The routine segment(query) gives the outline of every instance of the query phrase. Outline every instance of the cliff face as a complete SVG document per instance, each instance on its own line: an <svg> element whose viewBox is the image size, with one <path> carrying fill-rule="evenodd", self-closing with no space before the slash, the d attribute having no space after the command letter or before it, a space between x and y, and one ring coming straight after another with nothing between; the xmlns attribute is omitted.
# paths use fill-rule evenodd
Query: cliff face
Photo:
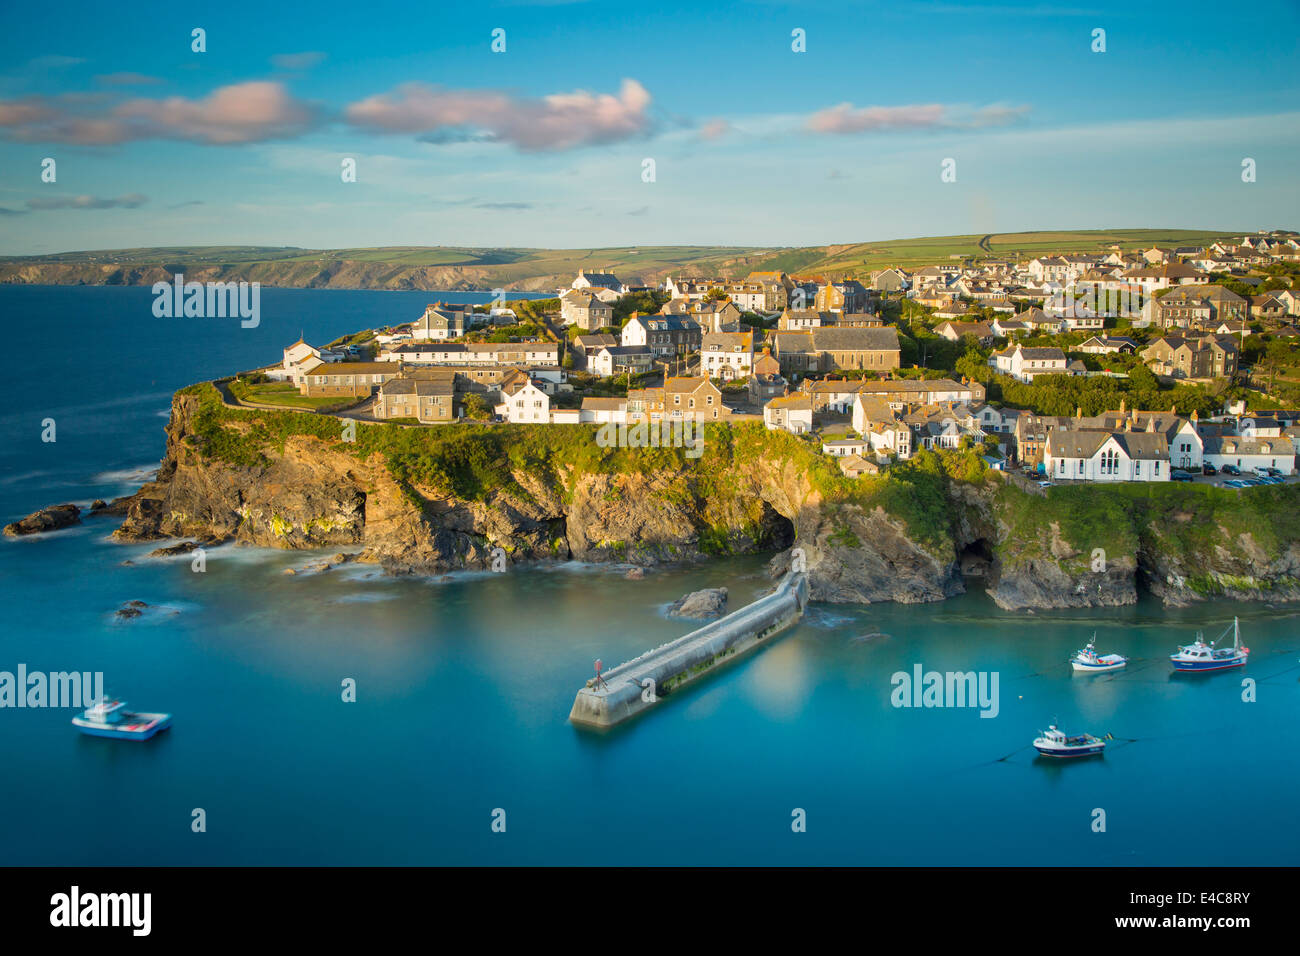
<svg viewBox="0 0 1300 956"><path fill-rule="evenodd" d="M992 599L1007 609L1104 606L1134 603L1141 584L1170 603L1186 603L1213 594L1271 600L1300 599L1300 545L1286 535L1234 532L1232 523L1254 520L1226 511L1216 517L1153 515L1148 506L1115 505L1113 489L1095 489L1106 508L1098 517L1011 488L996 474L974 482L949 481L934 510L945 512L923 542L896 508L824 496L810 474L806 447L793 439L705 473L686 460L667 456L644 470L594 470L564 463L551 470L519 464L509 455L496 490L456 496L429 478L396 468L384 453L289 430L277 441L257 439L257 458L241 465L208 453L213 433L199 424L200 399L193 394L178 393L167 429L167 451L156 479L131 498L118 537L127 541L172 537L215 538L283 548L351 547L392 573L434 573L489 566L494 548L503 548L510 563L553 560L616 561L642 565L703 560L714 554L777 551L772 570L785 570L795 548L801 548L813 600L848 603L937 601L964 591L963 565L978 565ZM238 412L220 434L249 437L255 419Z"/></svg>
<svg viewBox="0 0 1300 956"><path fill-rule="evenodd" d="M236 465L204 455L194 425L199 399L180 393L173 402L165 456L156 479L134 495L117 536L123 540L151 540L166 537L214 538L281 548L361 547L362 558L395 573L438 573L466 567L487 568L494 547L504 548L511 562L548 560L621 561L642 565L702 560L711 555L804 547L814 599L849 602L938 600L962 589L953 561L936 558L908 539L905 527L879 509L827 508L807 476L792 462L765 462L732 476L726 488L701 488L687 465L644 473L561 473L559 483L547 482L531 470L510 468L519 490L491 492L483 501L464 500L417 483L403 487L378 453L362 459L340 444L294 434L257 465Z"/></svg>

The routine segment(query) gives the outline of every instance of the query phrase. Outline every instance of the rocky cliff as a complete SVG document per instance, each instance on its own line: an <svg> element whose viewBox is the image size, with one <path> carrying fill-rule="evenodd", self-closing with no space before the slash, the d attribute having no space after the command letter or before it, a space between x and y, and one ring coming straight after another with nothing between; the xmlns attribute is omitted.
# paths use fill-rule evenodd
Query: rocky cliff
<svg viewBox="0 0 1300 956"><path fill-rule="evenodd" d="M964 591L963 568L983 572L982 584L1003 608L1096 606L1133 603L1143 587L1176 604L1214 594L1282 600L1300 598L1300 553L1296 489L1253 489L1259 500L1249 509L1229 491L1209 500L1200 489L1157 487L1150 499L1114 488L1057 488L1048 497L1029 494L992 472L950 474L941 456L929 455L886 478L845 480L812 444L756 425L719 426L696 461L672 449L599 449L589 426L404 428L393 425L363 425L351 444L338 438L338 422L326 416L234 410L223 405L209 385L178 392L167 429L166 453L157 477L129 500L119 539L212 538L287 548L359 548L362 558L395 573L439 573L458 568L487 568L499 547L511 563L576 559L650 565L704 560L717 554L774 551L773 570L788 567L794 547L802 550L813 600L849 603L936 601Z"/></svg>

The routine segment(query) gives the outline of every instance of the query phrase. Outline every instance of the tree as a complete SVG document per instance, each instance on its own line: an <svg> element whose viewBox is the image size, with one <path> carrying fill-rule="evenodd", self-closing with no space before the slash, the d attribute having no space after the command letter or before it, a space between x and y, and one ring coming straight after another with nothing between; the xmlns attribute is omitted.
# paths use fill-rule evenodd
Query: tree
<svg viewBox="0 0 1300 956"><path fill-rule="evenodd" d="M491 417L492 412L485 398L477 393L472 393L463 398L462 405L467 417L476 420L485 420Z"/></svg>

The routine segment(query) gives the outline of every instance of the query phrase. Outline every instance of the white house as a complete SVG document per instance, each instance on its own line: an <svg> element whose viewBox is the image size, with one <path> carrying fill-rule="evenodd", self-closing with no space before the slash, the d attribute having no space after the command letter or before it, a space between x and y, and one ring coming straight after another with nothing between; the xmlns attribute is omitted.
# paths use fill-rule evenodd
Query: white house
<svg viewBox="0 0 1300 956"><path fill-rule="evenodd" d="M1253 438L1238 436L1209 436L1204 439L1205 444L1204 461L1219 469L1226 465L1233 465L1244 473L1261 467L1274 468L1287 475L1295 474L1295 447L1291 439L1283 436L1275 437Z"/></svg>
<svg viewBox="0 0 1300 956"><path fill-rule="evenodd" d="M1048 432L1044 453L1045 474L1051 479L1104 482L1127 481L1168 481L1170 473L1168 442L1164 435L1156 431L1113 431L1102 429L1078 429L1067 427L1055 427Z"/></svg>
<svg viewBox="0 0 1300 956"><path fill-rule="evenodd" d="M464 306L449 306L440 302L428 305L422 316L412 325L411 336L415 341L442 341L461 337L467 329L476 324L471 307Z"/></svg>
<svg viewBox="0 0 1300 956"><path fill-rule="evenodd" d="M754 357L753 332L734 333L720 332L709 332L702 335L701 354L702 368L705 375L711 378L719 378L726 381L748 377L752 372Z"/></svg>
<svg viewBox="0 0 1300 956"><path fill-rule="evenodd" d="M505 421L512 423L546 423L550 421L550 397L529 379L529 381L510 383L502 389L503 402L494 409Z"/></svg>
<svg viewBox="0 0 1300 956"><path fill-rule="evenodd" d="M763 410L765 426L769 429L783 429L796 434L802 434L812 431L813 415L812 402L807 396L795 394L774 398L765 405Z"/></svg>
<svg viewBox="0 0 1300 956"><path fill-rule="evenodd" d="M836 457L843 457L851 455L866 456L870 445L865 439L857 438L842 438L823 442L822 449L823 453Z"/></svg>
<svg viewBox="0 0 1300 956"><path fill-rule="evenodd" d="M617 277L609 273L588 273L581 269L578 275L571 284L571 290L587 290L603 302L612 302L627 292L627 288Z"/></svg>
<svg viewBox="0 0 1300 956"><path fill-rule="evenodd" d="M1060 348L1052 347L1027 348L1016 343L1013 347L992 354L988 362L1000 373L1010 375L1019 381L1027 383L1039 375L1058 374L1068 374L1066 355Z"/></svg>
<svg viewBox="0 0 1300 956"><path fill-rule="evenodd" d="M652 354L649 348L644 346L602 346L587 357L587 370L599 376L606 377L626 373L635 374L646 371L651 367Z"/></svg>
<svg viewBox="0 0 1300 956"><path fill-rule="evenodd" d="M627 424L627 399L623 397L585 397L582 401L580 412L580 423L587 423L604 424L608 423Z"/></svg>
<svg viewBox="0 0 1300 956"><path fill-rule="evenodd" d="M306 367L313 364L317 361L330 363L342 361L343 354L327 349L318 349L310 345L301 338L283 350L283 357L281 369L267 371L268 378L275 380L288 381L301 385L303 373Z"/></svg>

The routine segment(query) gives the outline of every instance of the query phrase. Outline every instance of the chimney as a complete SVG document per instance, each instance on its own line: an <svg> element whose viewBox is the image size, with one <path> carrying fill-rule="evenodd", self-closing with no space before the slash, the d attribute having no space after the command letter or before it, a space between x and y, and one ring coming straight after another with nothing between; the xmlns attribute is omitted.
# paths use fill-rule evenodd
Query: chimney
<svg viewBox="0 0 1300 956"><path fill-rule="evenodd" d="M1076 406L1076 419L1082 419L1082 413L1081 406Z"/></svg>
<svg viewBox="0 0 1300 956"><path fill-rule="evenodd" d="M1119 410L1122 417L1126 412L1126 400L1122 398Z"/></svg>

